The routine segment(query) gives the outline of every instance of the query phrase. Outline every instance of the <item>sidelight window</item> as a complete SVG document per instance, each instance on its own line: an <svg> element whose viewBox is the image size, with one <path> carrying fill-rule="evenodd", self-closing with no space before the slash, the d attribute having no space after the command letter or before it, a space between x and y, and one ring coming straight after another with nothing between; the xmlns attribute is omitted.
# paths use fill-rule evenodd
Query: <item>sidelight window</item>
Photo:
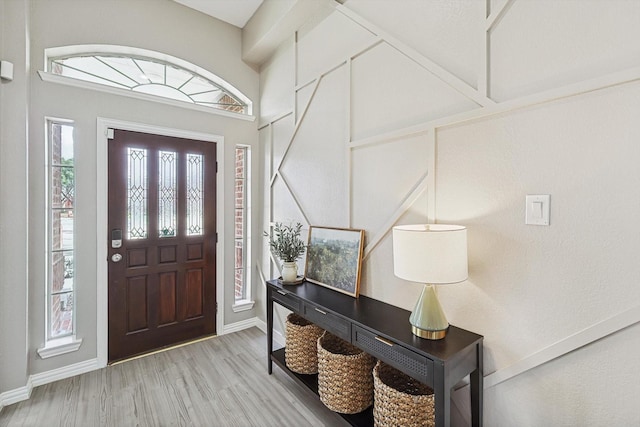
<svg viewBox="0 0 640 427"><path fill-rule="evenodd" d="M240 305L251 300L250 273L250 264L249 260L250 248L250 191L249 184L250 154L249 147L245 146L236 146L235 151L235 168L234 191L235 202L234 207L234 234L235 250L234 254L235 264L234 288L235 302Z"/></svg>
<svg viewBox="0 0 640 427"><path fill-rule="evenodd" d="M69 336L74 333L74 290L75 266L74 262L75 196L75 175L73 123L48 120L48 212L48 261L47 324L47 340Z"/></svg>

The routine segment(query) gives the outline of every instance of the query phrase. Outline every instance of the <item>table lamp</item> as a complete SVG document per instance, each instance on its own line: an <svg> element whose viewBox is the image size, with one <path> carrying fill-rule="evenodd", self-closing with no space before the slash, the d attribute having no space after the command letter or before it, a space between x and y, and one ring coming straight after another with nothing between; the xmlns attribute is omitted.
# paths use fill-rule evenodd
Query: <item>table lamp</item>
<svg viewBox="0 0 640 427"><path fill-rule="evenodd" d="M393 228L393 244L394 274L401 279L425 284L421 294L409 319L412 326L412 333L417 336L428 339L437 340L445 337L449 325L435 292L434 285L458 283L468 279L467 248L467 231L464 226L436 224L421 224L397 226Z"/></svg>

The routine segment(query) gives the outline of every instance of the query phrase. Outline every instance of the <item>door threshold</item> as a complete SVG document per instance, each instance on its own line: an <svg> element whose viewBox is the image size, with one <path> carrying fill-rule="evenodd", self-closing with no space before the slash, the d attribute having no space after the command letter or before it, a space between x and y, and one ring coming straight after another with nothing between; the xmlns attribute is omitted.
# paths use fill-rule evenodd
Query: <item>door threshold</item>
<svg viewBox="0 0 640 427"><path fill-rule="evenodd" d="M107 363L107 366L112 366L142 358L174 349L186 346L214 338L218 336L217 334L213 334L199 338L164 347L154 350L126 358Z"/></svg>

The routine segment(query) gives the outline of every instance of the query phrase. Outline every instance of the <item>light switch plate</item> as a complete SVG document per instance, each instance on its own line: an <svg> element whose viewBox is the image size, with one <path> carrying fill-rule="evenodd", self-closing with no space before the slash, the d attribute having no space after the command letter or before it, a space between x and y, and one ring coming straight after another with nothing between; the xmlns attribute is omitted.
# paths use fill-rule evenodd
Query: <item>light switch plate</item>
<svg viewBox="0 0 640 427"><path fill-rule="evenodd" d="M550 205L550 195L526 195L525 224L534 225L549 225L550 223L549 219Z"/></svg>
<svg viewBox="0 0 640 427"><path fill-rule="evenodd" d="M8 61L0 61L0 78L4 80L11 81L13 80L13 63L12 63Z"/></svg>

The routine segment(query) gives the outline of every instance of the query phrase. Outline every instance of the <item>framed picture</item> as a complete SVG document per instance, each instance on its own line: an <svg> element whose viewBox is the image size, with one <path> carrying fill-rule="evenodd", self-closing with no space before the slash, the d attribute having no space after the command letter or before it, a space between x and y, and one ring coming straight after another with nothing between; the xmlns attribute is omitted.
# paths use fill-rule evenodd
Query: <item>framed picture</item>
<svg viewBox="0 0 640 427"><path fill-rule="evenodd" d="M355 297L358 297L361 271L361 265L364 242L364 230L335 228L311 226L309 232L305 272L306 280Z"/></svg>

